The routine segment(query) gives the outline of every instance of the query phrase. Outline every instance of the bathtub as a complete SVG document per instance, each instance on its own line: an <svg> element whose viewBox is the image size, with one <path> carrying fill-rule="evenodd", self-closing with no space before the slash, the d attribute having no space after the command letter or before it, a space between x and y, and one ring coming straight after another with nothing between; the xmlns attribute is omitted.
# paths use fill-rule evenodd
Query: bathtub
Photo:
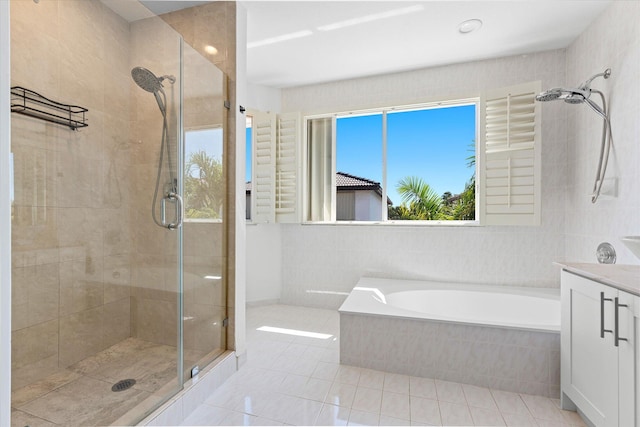
<svg viewBox="0 0 640 427"><path fill-rule="evenodd" d="M559 289L497 286L375 278L361 278L340 308L340 363L402 374L459 382L509 391L555 397L560 397L560 308Z"/></svg>

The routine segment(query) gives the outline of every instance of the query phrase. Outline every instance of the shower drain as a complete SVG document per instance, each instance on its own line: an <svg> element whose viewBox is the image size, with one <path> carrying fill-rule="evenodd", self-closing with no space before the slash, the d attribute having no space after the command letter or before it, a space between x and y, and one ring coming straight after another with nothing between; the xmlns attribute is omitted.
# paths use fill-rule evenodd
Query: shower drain
<svg viewBox="0 0 640 427"><path fill-rule="evenodd" d="M112 386L111 390L114 392L118 392L126 390L130 388L136 383L136 379L125 379L120 381L119 381L115 384Z"/></svg>

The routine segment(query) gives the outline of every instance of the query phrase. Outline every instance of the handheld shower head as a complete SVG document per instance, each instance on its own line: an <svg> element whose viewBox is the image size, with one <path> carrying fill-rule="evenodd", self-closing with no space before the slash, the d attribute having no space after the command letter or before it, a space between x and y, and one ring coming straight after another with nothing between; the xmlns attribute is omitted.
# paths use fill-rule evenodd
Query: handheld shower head
<svg viewBox="0 0 640 427"><path fill-rule="evenodd" d="M170 75L164 75L160 77L155 76L155 74L149 70L143 67L134 67L131 71L132 78L139 87L146 91L154 94L154 96L163 115L166 113L165 101L162 99L166 97L163 87L162 81L167 80L173 84L176 80L174 76ZM159 95L162 94L162 98Z"/></svg>
<svg viewBox="0 0 640 427"><path fill-rule="evenodd" d="M536 96L536 100L541 102L552 101L557 99L562 95L563 91L561 88L555 88L542 92Z"/></svg>
<svg viewBox="0 0 640 427"><path fill-rule="evenodd" d="M572 104L579 104L589 100L592 92L590 88L591 83L595 78L603 76L607 80L611 74L611 69L607 69L602 73L596 74L583 83L577 88L552 88L537 95L536 100L541 102L557 100L562 100L567 103ZM588 104L593 107L593 102Z"/></svg>
<svg viewBox="0 0 640 427"><path fill-rule="evenodd" d="M132 78L139 87L148 92L153 93L158 91L162 88L161 79L157 77L149 70L145 68L141 67L134 67L131 71Z"/></svg>
<svg viewBox="0 0 640 427"><path fill-rule="evenodd" d="M171 75L164 75L160 77L155 76L155 74L149 70L143 67L135 67L131 70L131 74L133 79L139 87L148 92L153 93L161 90L163 86L161 81L168 80L172 85L176 81L175 77Z"/></svg>
<svg viewBox="0 0 640 427"><path fill-rule="evenodd" d="M570 104L580 104L585 102L587 98L583 94L575 92L574 92L567 96L567 97L563 98L564 102Z"/></svg>

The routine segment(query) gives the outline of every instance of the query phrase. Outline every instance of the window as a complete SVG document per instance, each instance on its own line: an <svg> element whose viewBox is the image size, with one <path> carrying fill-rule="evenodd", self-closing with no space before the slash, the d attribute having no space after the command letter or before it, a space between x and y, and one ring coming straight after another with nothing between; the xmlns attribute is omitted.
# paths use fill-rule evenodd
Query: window
<svg viewBox="0 0 640 427"><path fill-rule="evenodd" d="M336 157L335 184L335 220L359 221L404 220L475 220L475 143L477 131L476 102L467 101L445 105L426 105L407 108L397 107L364 113L353 113L336 115L335 149ZM312 158L320 143L315 134L309 133L308 151ZM334 213L319 215L316 211L309 220L325 220ZM322 119L312 119L308 128L312 129ZM309 168L309 181L316 179L314 170ZM312 195L315 189L309 188Z"/></svg>
<svg viewBox="0 0 640 427"><path fill-rule="evenodd" d="M306 117L302 127L301 113L254 113L251 127L252 177L250 200L252 221L257 222L281 222L388 221L408 223L417 220L448 224L473 222L483 225L540 225L540 110L534 96L541 91L540 81L486 91L479 98Z"/></svg>
<svg viewBox="0 0 640 427"><path fill-rule="evenodd" d="M253 119L251 115L247 115L246 120L246 154L245 171L246 175L245 182L246 214L246 220L252 220L251 211L251 198L252 176L252 160L253 156L252 147L252 125Z"/></svg>
<svg viewBox="0 0 640 427"><path fill-rule="evenodd" d="M185 132L185 178L184 182L185 210L185 221L209 221L222 219L222 212L224 200L225 190L222 160L223 146L223 128L204 128L206 129L189 130Z"/></svg>
<svg viewBox="0 0 640 427"><path fill-rule="evenodd" d="M383 219L382 184L383 158L383 114L378 112L373 114L339 116L336 121L336 220L363 221L378 221Z"/></svg>

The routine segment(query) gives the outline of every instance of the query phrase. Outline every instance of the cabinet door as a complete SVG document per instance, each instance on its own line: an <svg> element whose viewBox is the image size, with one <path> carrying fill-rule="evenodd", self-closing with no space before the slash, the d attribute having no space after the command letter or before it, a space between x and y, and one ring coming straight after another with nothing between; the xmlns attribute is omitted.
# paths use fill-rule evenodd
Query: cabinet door
<svg viewBox="0 0 640 427"><path fill-rule="evenodd" d="M613 301L618 294L617 290L567 272L562 272L562 307L561 338L562 342L561 371L562 390L596 426L618 426L618 352L613 339L614 317ZM601 329L607 330L602 338Z"/></svg>
<svg viewBox="0 0 640 427"><path fill-rule="evenodd" d="M640 338L640 298L619 290L618 301L619 305L618 312L618 321L619 329L618 334L621 339L618 343L619 367L619 426L640 426L640 353L637 342Z"/></svg>

